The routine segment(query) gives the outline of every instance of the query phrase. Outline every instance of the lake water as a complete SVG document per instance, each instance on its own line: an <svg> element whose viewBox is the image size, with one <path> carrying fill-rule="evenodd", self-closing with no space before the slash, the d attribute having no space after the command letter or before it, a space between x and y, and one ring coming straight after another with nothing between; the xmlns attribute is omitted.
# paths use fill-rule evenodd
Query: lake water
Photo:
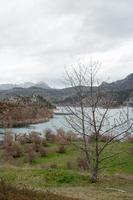
<svg viewBox="0 0 133 200"><path fill-rule="evenodd" d="M11 130L11 132L19 134L28 133L30 133L32 131L36 131L42 133L44 133L45 129L49 128L53 130L55 130L61 128L62 128L66 130L70 130L70 128L66 121L64 116L62 115L56 115L55 113L54 117L47 122L35 124L32 124L26 127L16 128L8 129L6 130L2 128L0 128L0 139L2 139L3 135L4 132L8 130ZM111 109L109 110L110 116L114 116L112 117L112 121L115 115L116 119L121 110L125 110L123 111L127 112L127 108L125 107L121 107L123 108ZM128 108L128 109L130 116L131 118L133 114L133 108L131 107ZM56 110L56 113L61 112L62 112L63 109L64 111L64 108L61 108L61 107ZM102 112L105 110L101 108L100 107L100 112ZM87 112L91 109L90 108L86 108ZM113 121L112 122L113 124Z"/></svg>

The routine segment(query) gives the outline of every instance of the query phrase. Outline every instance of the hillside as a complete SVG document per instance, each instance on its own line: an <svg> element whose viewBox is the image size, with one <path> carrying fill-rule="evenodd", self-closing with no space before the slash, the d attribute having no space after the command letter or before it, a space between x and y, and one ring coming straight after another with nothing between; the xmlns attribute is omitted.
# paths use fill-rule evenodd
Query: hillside
<svg viewBox="0 0 133 200"><path fill-rule="evenodd" d="M25 126L25 125L47 121L49 120L49 118L53 117L53 110L54 106L42 97L40 96L35 96L35 95L31 97L16 97L18 98L12 97L5 100L0 101L0 126L3 127L18 127Z"/></svg>
<svg viewBox="0 0 133 200"><path fill-rule="evenodd" d="M104 82L103 82L100 87L105 90L108 91L112 91L110 90L117 91L122 91L129 90L133 90L133 73L129 75L124 79L120 80L110 83Z"/></svg>

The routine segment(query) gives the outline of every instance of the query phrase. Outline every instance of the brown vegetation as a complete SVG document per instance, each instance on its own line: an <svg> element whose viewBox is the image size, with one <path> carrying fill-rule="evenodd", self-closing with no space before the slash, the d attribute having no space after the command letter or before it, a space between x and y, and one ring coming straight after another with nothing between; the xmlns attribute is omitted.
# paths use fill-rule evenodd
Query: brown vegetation
<svg viewBox="0 0 133 200"><path fill-rule="evenodd" d="M61 195L62 196L54 194L53 194L47 191L46 192L36 191L29 189L25 187L21 188L21 189L14 186L12 186L4 182L6 181L2 180L0 182L0 200L74 200L73 198L65 197Z"/></svg>
<svg viewBox="0 0 133 200"><path fill-rule="evenodd" d="M30 103L26 103L10 102L6 102L2 101L4 102L0 102L0 126L3 127L17 127L27 125L33 123L37 123L47 121L53 116L53 110L43 105L39 104L35 102Z"/></svg>

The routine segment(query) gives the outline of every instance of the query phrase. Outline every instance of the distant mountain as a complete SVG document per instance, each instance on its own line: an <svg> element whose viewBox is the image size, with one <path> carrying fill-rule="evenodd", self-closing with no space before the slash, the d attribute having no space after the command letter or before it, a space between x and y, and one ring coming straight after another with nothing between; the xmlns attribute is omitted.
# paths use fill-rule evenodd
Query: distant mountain
<svg viewBox="0 0 133 200"><path fill-rule="evenodd" d="M133 88L133 73L129 75L124 79L120 80L110 83L104 82L103 82L100 87L106 91L112 91L110 90L117 91L132 90Z"/></svg>
<svg viewBox="0 0 133 200"><path fill-rule="evenodd" d="M37 88L40 87L38 88L50 89L50 87L48 86L49 85L44 82L33 83L31 82L24 82L26 83L18 84L0 84L0 90L10 90L14 88L24 88L37 87Z"/></svg>
<svg viewBox="0 0 133 200"><path fill-rule="evenodd" d="M26 83L22 85L15 85L5 84L4 87L1 84L2 88L6 88L5 90L1 89L1 86L0 89L0 99L11 97L17 97L21 96L26 97L26 96L30 97L35 94L38 95L39 95L56 104L70 103L72 99L72 97L76 98L78 95L77 90L78 92L77 87L76 91L74 87L65 88L61 89L56 89L50 88L47 84L43 82L40 82L35 84L33 83ZM115 100L121 103L127 100L131 97L133 96L133 73L129 75L124 79L120 80L110 83L103 82L99 87L101 88L101 90L108 94L109 93L114 95L114 100ZM84 92L89 90L91 89L89 87L81 86L78 87L84 87ZM94 90L98 88L96 87L95 87ZM84 95L85 97L85 92Z"/></svg>
<svg viewBox="0 0 133 200"><path fill-rule="evenodd" d="M0 84L0 90L9 90L15 87L17 87L17 84Z"/></svg>
<svg viewBox="0 0 133 200"><path fill-rule="evenodd" d="M35 84L31 82L24 82L26 83L19 84L18 87L27 88L34 86Z"/></svg>
<svg viewBox="0 0 133 200"><path fill-rule="evenodd" d="M31 86L47 89L50 89L49 85L44 82L40 81L42 82L39 82Z"/></svg>

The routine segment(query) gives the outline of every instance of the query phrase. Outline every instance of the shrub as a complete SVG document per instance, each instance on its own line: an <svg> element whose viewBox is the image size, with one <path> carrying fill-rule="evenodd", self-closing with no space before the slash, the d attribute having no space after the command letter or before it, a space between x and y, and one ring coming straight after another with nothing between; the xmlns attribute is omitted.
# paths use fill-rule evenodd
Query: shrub
<svg viewBox="0 0 133 200"><path fill-rule="evenodd" d="M77 160L78 168L82 169L83 170L87 170L88 168L87 160L84 158L79 157Z"/></svg>
<svg viewBox="0 0 133 200"><path fill-rule="evenodd" d="M132 143L133 143L133 135L129 136L128 136L126 140L127 142Z"/></svg>
<svg viewBox="0 0 133 200"><path fill-rule="evenodd" d="M77 133L76 135L73 131L69 131L66 133L67 137L67 141L69 142L78 140Z"/></svg>
<svg viewBox="0 0 133 200"><path fill-rule="evenodd" d="M110 134L106 135L99 135L99 140L102 142L106 142L110 140L111 138L112 140L112 135ZM95 141L96 139L96 134L94 133L92 133L89 138L90 141ZM116 138L116 140L117 140L117 139Z"/></svg>
<svg viewBox="0 0 133 200"><path fill-rule="evenodd" d="M66 153L66 150L64 146L60 146L57 151L57 153Z"/></svg>
<svg viewBox="0 0 133 200"><path fill-rule="evenodd" d="M41 144L42 138L41 140L40 133L35 132L31 132L29 135L29 137L32 143L39 144Z"/></svg>
<svg viewBox="0 0 133 200"><path fill-rule="evenodd" d="M39 152L42 158L43 157L44 157L48 155L48 153L46 149L42 146L40 146L39 151Z"/></svg>
<svg viewBox="0 0 133 200"><path fill-rule="evenodd" d="M46 141L51 142L55 142L55 135L53 134L51 129L46 129L45 131L45 135Z"/></svg>
<svg viewBox="0 0 133 200"><path fill-rule="evenodd" d="M33 163L34 159L35 161L36 155L36 154L34 150L34 145L32 144L30 145L28 145L25 150L26 154L25 158L26 156L26 161L30 163L30 164Z"/></svg>
<svg viewBox="0 0 133 200"><path fill-rule="evenodd" d="M31 164L32 164L36 157L36 156L35 152L30 151L32 152L29 151L26 155L26 161L30 163Z"/></svg>
<svg viewBox="0 0 133 200"><path fill-rule="evenodd" d="M56 143L65 145L66 144L68 143L66 132L62 129L60 128L61 129L57 129L55 139Z"/></svg>
<svg viewBox="0 0 133 200"><path fill-rule="evenodd" d="M32 143L31 138L30 140L29 135L25 134L24 135L20 135L16 137L18 138L16 139L19 143L23 144Z"/></svg>
<svg viewBox="0 0 133 200"><path fill-rule="evenodd" d="M5 148L12 145L13 143L13 136L9 133L5 133L4 137L4 141L3 145L4 143L4 148Z"/></svg>
<svg viewBox="0 0 133 200"><path fill-rule="evenodd" d="M4 156L7 160L11 160L12 157L15 158L21 157L23 154L23 150L21 146L18 142L13 142L10 138L10 136L8 139L6 138L7 139L4 143L4 148L3 146L4 152L3 154Z"/></svg>
<svg viewBox="0 0 133 200"><path fill-rule="evenodd" d="M17 158L22 156L23 154L23 150L20 144L16 142L14 142L10 149L10 154L13 158Z"/></svg>

